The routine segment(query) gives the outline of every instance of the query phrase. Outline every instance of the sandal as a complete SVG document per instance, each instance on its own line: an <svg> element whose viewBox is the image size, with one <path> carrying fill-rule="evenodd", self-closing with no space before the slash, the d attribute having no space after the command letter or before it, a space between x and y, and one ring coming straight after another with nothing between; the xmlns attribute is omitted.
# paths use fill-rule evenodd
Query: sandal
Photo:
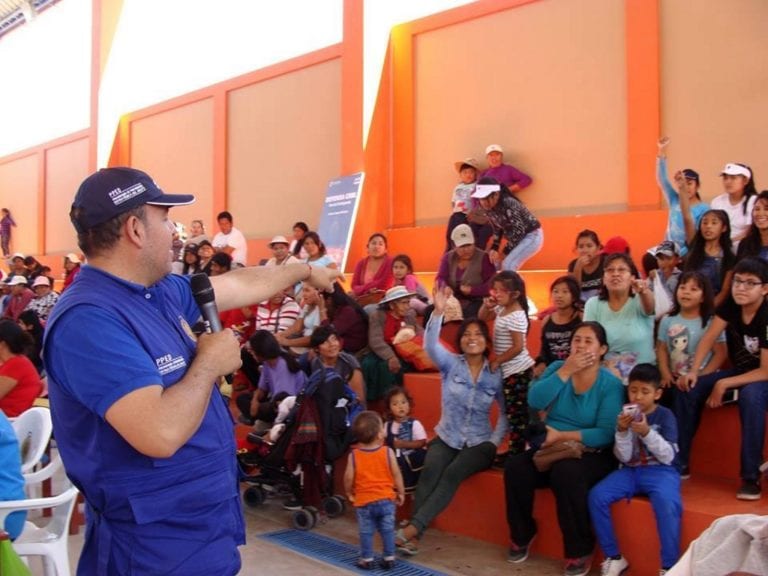
<svg viewBox="0 0 768 576"><path fill-rule="evenodd" d="M399 529L396 533L395 538L395 545L397 550L403 554L409 556L414 556L419 553L417 539L407 539L404 534L403 529Z"/></svg>

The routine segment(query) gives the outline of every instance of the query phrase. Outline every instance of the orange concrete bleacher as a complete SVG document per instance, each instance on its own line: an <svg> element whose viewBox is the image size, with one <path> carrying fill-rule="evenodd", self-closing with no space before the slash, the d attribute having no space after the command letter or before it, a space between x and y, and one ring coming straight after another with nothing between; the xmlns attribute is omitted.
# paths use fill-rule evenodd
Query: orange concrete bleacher
<svg viewBox="0 0 768 576"><path fill-rule="evenodd" d="M733 405L714 410L705 409L700 428L695 439L691 458L693 478L683 482L683 507L682 550L717 518L724 515L747 513L768 514L768 500L747 503L735 499L735 494L738 487L739 443L738 409ZM506 521L502 471L490 470L478 474L463 483L451 504L433 523L436 528L505 546L510 543ZM656 574L659 568L659 543L652 509L649 500L638 496L630 502L622 501L613 505L614 521L622 552L630 561L632 574ZM431 436L440 416L440 374L406 374L405 383L414 399L414 414L424 425ZM561 536L556 517L554 498L549 489L537 490L535 510L539 534L532 552L558 558L563 556ZM498 411L494 409L492 419L498 418Z"/></svg>

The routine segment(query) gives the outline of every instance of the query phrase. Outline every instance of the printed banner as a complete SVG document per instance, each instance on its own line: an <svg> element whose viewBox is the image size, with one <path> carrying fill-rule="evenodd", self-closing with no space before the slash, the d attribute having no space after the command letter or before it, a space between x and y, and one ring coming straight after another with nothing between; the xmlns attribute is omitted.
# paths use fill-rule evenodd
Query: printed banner
<svg viewBox="0 0 768 576"><path fill-rule="evenodd" d="M318 230L318 234L325 245L328 253L337 264L340 270L344 270L348 251L347 248L350 242L359 205L360 195L365 174L361 172L329 181Z"/></svg>

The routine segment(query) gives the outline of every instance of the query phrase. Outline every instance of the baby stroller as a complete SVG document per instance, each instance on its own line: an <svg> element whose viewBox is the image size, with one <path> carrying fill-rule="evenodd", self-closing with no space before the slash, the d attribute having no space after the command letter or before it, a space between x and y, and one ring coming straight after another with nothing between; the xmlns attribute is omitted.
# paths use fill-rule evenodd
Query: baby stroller
<svg viewBox="0 0 768 576"><path fill-rule="evenodd" d="M266 451L258 440L250 450L242 451L237 455L242 470L253 470L240 479L249 485L243 493L244 503L250 507L260 506L265 500L268 492L280 488L287 488L291 495L303 506L294 512L292 521L295 528L308 531L316 525L320 509L330 518L338 517L345 512L345 498L333 494L333 482L332 463L345 453L351 443L350 423L356 412L361 410L359 403L341 376L331 367L313 372L303 392L297 396L295 405L287 419L285 432Z"/></svg>

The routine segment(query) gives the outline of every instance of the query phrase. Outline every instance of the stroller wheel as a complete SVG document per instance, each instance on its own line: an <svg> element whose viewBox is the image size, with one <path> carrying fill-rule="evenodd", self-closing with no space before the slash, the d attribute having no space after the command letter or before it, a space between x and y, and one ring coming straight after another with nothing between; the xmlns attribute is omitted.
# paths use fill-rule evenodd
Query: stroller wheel
<svg viewBox="0 0 768 576"><path fill-rule="evenodd" d="M250 486L243 492L243 502L249 507L254 508L262 505L266 499L266 494L263 488L259 486Z"/></svg>
<svg viewBox="0 0 768 576"><path fill-rule="evenodd" d="M316 514L309 509L305 508L294 512L292 520L293 527L298 530L305 531L311 530L315 526L317 519Z"/></svg>
<svg viewBox="0 0 768 576"><path fill-rule="evenodd" d="M322 502L323 511L326 513L329 518L335 518L344 514L345 510L345 501L339 496L335 495L324 498Z"/></svg>

